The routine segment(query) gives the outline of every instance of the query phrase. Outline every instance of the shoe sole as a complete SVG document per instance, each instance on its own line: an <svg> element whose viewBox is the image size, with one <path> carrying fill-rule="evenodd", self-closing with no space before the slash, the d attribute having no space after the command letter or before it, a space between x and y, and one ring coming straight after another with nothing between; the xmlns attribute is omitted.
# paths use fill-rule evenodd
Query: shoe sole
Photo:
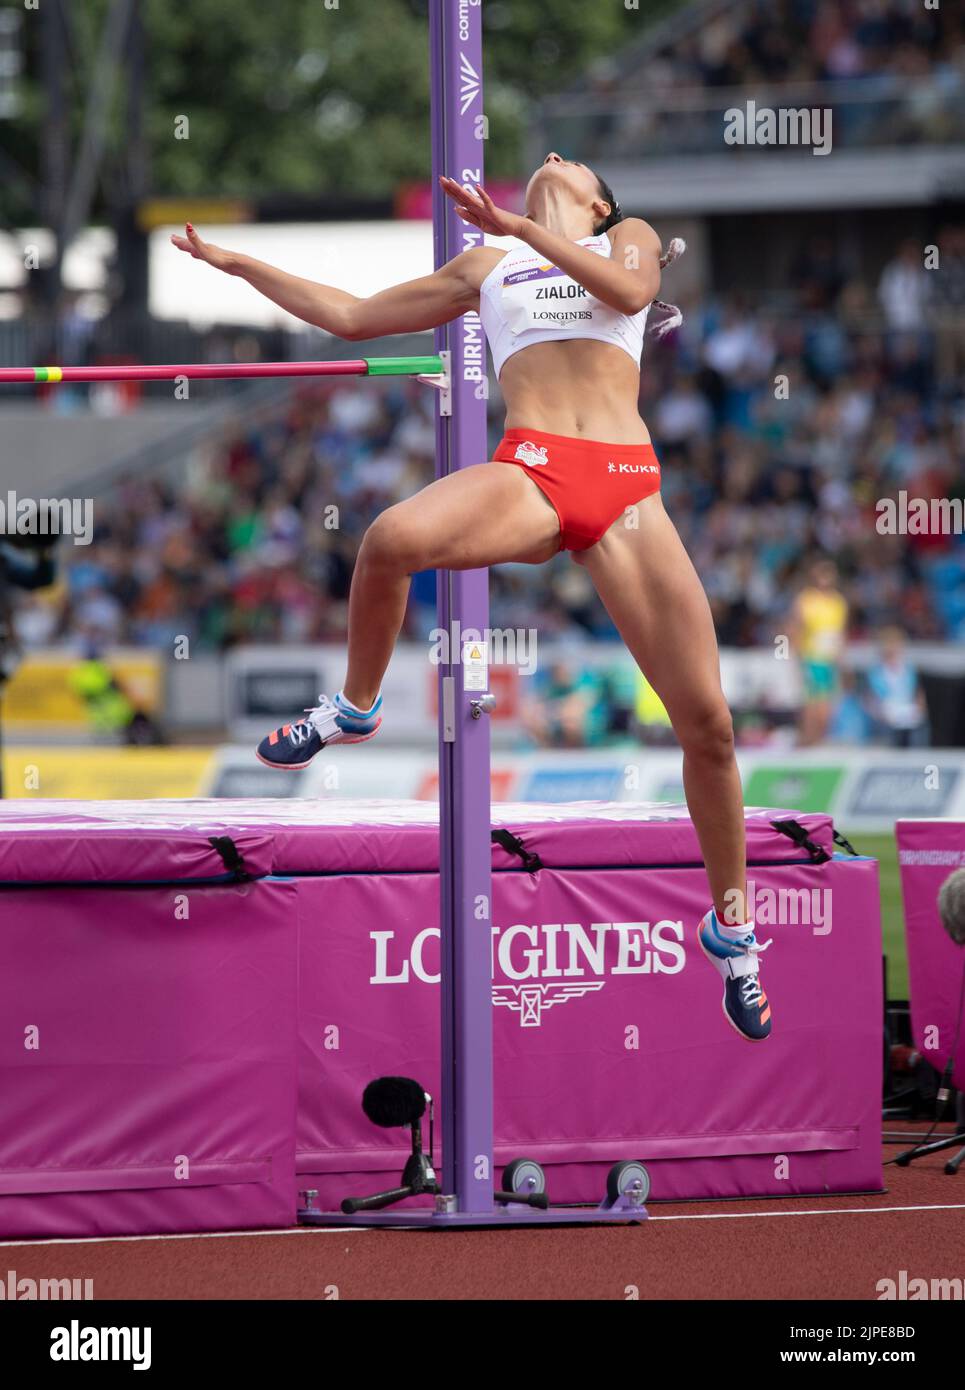
<svg viewBox="0 0 965 1390"><path fill-rule="evenodd" d="M770 1035L770 1032L760 1037L753 1037L742 1031L729 1014L726 1007L726 988L721 1000L721 1010L724 1017L739 1037L746 1041L753 1043L766 1041ZM698 925L697 934L698 945L707 959L716 967L719 959L705 947Z"/></svg>
<svg viewBox="0 0 965 1390"><path fill-rule="evenodd" d="M286 764L274 763L263 757L256 749L255 758L265 766L273 770L291 772L303 770L309 767L318 753L306 761L298 764L290 763ZM358 744L367 741L376 736L381 727L382 719L380 718L378 723L374 729L368 733L357 737L347 737L337 740L333 739L322 745L318 752L331 744L337 746Z"/></svg>

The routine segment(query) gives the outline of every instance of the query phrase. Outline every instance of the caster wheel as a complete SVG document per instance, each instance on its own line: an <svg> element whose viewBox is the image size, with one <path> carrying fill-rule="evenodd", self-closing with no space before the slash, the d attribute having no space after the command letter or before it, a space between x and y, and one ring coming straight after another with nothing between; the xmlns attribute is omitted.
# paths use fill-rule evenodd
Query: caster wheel
<svg viewBox="0 0 965 1390"><path fill-rule="evenodd" d="M502 1176L502 1191L531 1195L546 1193L546 1178L543 1168L535 1161L521 1158L514 1160L504 1168Z"/></svg>
<svg viewBox="0 0 965 1390"><path fill-rule="evenodd" d="M638 1192L640 1204L646 1202L650 1191L650 1178L647 1170L640 1161L624 1161L616 1163L610 1170L607 1179L607 1197L610 1203L614 1203L622 1196Z"/></svg>

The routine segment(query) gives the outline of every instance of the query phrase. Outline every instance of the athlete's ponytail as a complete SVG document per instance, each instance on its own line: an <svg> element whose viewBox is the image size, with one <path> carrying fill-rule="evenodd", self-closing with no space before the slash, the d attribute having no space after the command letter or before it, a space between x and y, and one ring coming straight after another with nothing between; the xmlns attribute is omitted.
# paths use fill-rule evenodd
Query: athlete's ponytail
<svg viewBox="0 0 965 1390"><path fill-rule="evenodd" d="M683 324L683 316L679 307L654 299L651 309L659 312L655 319L652 312L648 322L651 332L659 339ZM610 204L611 211L608 217L594 228L594 235L600 235L624 220L624 213L610 186L601 176L597 175L598 189L600 198ZM665 269L680 257L686 249L686 242L681 238L677 237L672 239L659 261L661 270Z"/></svg>
<svg viewBox="0 0 965 1390"><path fill-rule="evenodd" d="M679 307L654 299L652 308L660 311L660 317L655 323L651 314L649 325L654 335L659 339L683 324L683 315ZM686 251L686 243L680 236L672 239L660 260L661 271L674 263Z"/></svg>

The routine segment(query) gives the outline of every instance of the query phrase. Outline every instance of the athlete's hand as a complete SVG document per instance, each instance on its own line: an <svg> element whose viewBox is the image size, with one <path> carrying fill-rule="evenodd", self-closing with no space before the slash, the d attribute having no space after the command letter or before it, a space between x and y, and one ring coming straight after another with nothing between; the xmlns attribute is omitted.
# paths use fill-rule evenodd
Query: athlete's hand
<svg viewBox="0 0 965 1390"><path fill-rule="evenodd" d="M481 185L475 185L475 194L451 178L443 176L439 179L443 190L454 201L459 216L466 222L489 234L502 237L519 237L522 226L527 219L497 207Z"/></svg>
<svg viewBox="0 0 965 1390"><path fill-rule="evenodd" d="M234 262L234 254L201 239L192 224L187 223L185 236L172 235L171 240L174 246L196 259L204 262L219 270L232 273Z"/></svg>

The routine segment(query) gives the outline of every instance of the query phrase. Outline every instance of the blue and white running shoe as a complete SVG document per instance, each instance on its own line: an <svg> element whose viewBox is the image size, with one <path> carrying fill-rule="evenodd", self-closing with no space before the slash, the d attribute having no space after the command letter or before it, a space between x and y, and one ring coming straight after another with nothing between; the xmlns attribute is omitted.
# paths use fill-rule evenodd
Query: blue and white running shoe
<svg viewBox="0 0 965 1390"><path fill-rule="evenodd" d="M759 981L759 954L771 944L771 940L761 944L756 941L752 924L748 924L745 935L737 937L723 933L713 907L702 920L697 929L698 942L704 954L716 968L724 980L722 1007L725 1017L740 1035L751 1042L767 1039L771 1031L771 1007Z"/></svg>
<svg viewBox="0 0 965 1390"><path fill-rule="evenodd" d="M339 693L333 701L323 695L319 696L319 705L305 712L306 718L283 726L267 735L258 746L256 756L264 765L281 770L303 770L322 749L331 744L351 744L366 741L375 736L382 724L382 694L369 711L360 711Z"/></svg>

